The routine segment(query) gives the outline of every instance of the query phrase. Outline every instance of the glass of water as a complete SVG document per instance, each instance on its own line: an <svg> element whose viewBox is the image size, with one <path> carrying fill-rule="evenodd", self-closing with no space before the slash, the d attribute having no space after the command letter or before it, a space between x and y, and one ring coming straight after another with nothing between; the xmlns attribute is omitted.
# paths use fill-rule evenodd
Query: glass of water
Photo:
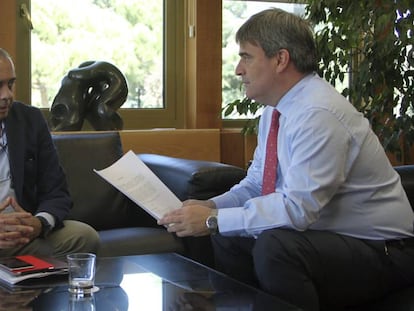
<svg viewBox="0 0 414 311"><path fill-rule="evenodd" d="M73 294L80 295L85 295L92 294L94 290L94 284L96 265L96 255L91 253L75 253L67 255L69 278L69 292Z"/></svg>

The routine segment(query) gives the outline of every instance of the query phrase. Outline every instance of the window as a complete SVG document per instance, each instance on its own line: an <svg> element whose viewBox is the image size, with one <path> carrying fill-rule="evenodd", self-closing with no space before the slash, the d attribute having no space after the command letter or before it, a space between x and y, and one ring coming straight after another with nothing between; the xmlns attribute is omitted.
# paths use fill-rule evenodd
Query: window
<svg viewBox="0 0 414 311"><path fill-rule="evenodd" d="M31 38L32 64L32 105L48 109L60 87L61 81L68 71L87 61L107 61L118 67L125 74L128 84L129 92L127 100L120 109L126 128L161 127L179 127L176 106L176 101L180 88L176 86L174 76L180 73L180 37L179 30L182 11L179 8L182 1L150 0L76 0L72 1L32 0L32 18L34 27Z"/></svg>

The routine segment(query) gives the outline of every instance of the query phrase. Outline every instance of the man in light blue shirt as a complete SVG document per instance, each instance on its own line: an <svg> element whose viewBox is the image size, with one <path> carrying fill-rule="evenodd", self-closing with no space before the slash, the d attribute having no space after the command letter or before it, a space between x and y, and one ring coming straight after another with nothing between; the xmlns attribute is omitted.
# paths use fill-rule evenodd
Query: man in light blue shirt
<svg viewBox="0 0 414 311"><path fill-rule="evenodd" d="M238 279L260 287L264 290L306 310L336 309L359 304L378 298L394 290L408 286L414 282L412 263L414 259L414 215L397 173L392 167L381 145L370 127L368 120L329 84L316 75L317 57L312 32L306 22L295 15L276 9L269 9L251 17L237 32L236 39L240 46L240 59L235 72L241 77L248 97L266 105L260 120L257 148L246 178L226 193L207 201L184 201L183 208L165 215L158 223L171 225L167 229L179 236L204 235L215 228L219 233L212 236L217 268ZM274 192L262 196L262 190L267 139L274 109L280 112L277 148L277 180Z"/></svg>

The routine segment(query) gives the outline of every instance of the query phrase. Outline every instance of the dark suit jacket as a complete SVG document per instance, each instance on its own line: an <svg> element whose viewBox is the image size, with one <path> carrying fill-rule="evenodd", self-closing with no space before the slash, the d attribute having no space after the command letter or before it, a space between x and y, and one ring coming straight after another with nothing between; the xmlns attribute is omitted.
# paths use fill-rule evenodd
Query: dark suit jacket
<svg viewBox="0 0 414 311"><path fill-rule="evenodd" d="M47 212L54 216L56 220L56 227L60 227L64 218L68 215L73 203L69 194L65 174L59 162L58 156L47 124L40 110L34 107L18 102L14 102L5 121L8 148L8 152L12 182L18 203L26 210L34 214L40 212Z"/></svg>

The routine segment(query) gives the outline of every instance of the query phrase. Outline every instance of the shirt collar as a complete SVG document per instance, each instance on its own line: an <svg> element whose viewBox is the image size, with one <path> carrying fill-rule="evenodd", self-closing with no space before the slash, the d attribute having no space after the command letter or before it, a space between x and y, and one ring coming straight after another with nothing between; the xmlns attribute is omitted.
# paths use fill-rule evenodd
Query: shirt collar
<svg viewBox="0 0 414 311"><path fill-rule="evenodd" d="M297 109L290 104L295 96L303 89L308 82L310 80L316 76L316 73L312 73L305 76L290 89L281 99L275 108L282 114L280 115L285 115L289 113L289 110L293 109Z"/></svg>

